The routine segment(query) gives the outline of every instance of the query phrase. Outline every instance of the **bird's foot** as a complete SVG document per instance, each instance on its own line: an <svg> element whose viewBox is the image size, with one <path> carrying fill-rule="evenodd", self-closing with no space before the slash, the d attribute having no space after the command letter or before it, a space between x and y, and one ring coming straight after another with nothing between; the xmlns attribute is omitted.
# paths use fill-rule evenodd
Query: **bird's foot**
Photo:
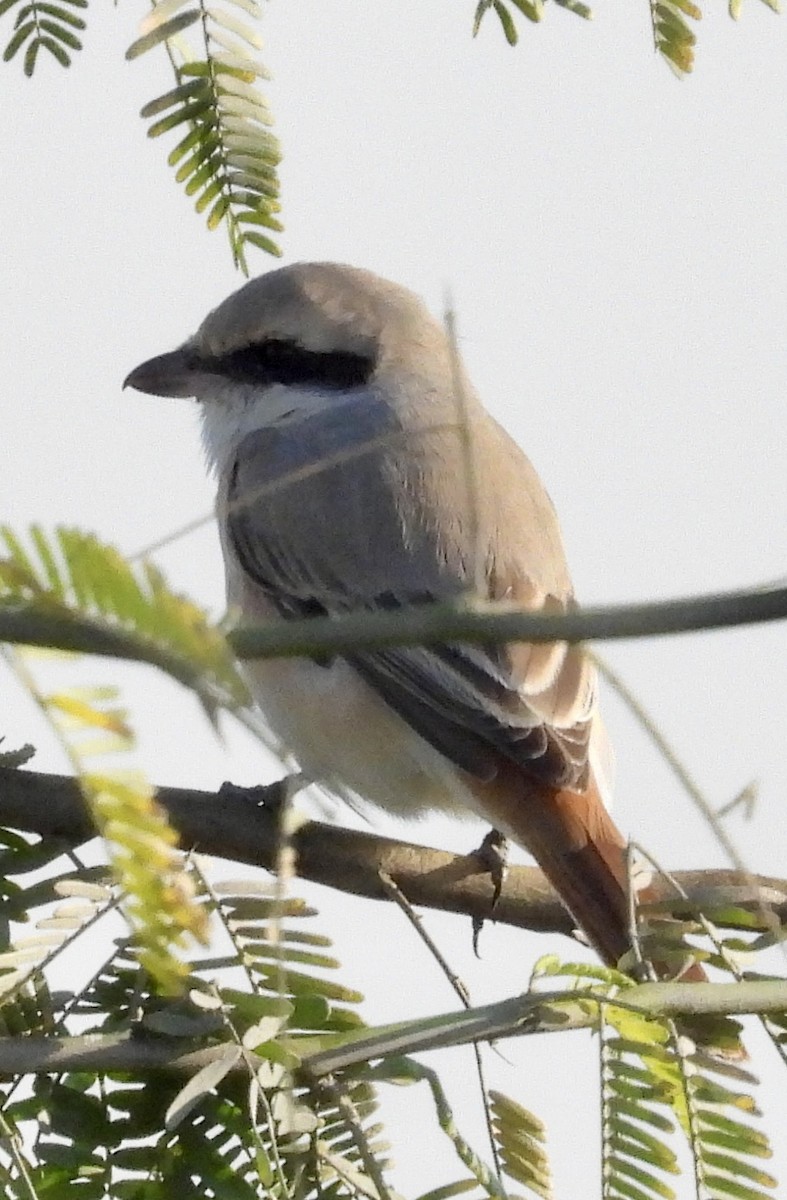
<svg viewBox="0 0 787 1200"><path fill-rule="evenodd" d="M488 917L493 917L501 896L508 869L508 841L505 835L492 828L484 838L480 846L474 853L490 876L493 887L493 894ZM476 916L473 920L473 949L478 957L478 942L485 918Z"/></svg>

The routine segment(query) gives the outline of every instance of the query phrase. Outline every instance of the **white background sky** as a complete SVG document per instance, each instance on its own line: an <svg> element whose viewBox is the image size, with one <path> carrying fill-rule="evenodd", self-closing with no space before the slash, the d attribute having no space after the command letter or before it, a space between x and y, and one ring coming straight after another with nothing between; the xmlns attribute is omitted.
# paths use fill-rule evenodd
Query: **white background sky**
<svg viewBox="0 0 787 1200"><path fill-rule="evenodd" d="M787 218L787 23L751 0L737 29L716 4L701 21L697 73L680 84L652 53L646 4L600 5L591 24L555 8L511 50L490 15L477 42L470 41L473 0L363 4L358 0L278 0L265 11L266 60L276 76L268 89L284 148L285 261L323 257L366 266L414 288L439 312L449 287L458 315L462 349L480 394L532 457L558 505L579 595L586 603L656 598L755 583L785 575L785 222ZM29 521L76 523L133 551L210 508L213 490L203 471L195 412L189 404L120 393L121 379L139 360L174 346L236 285L224 234L207 235L163 162L170 143L147 141L137 110L172 85L162 53L128 65L121 58L144 9L91 10L86 49L67 74L44 58L34 80L23 79L19 60L2 68L0 355L4 368L0 516L21 530ZM723 804L753 778L761 784L755 819L730 818L729 829L753 870L786 875L785 630L783 625L610 647L607 655L645 701L715 804ZM548 1121L559 1198L598 1195L594 1045L579 1035L507 1047L488 1058L493 1081ZM275 768L232 729L224 749L213 740L190 697L147 672L113 666L140 733L139 759L157 782L205 787L274 777ZM352 981L367 993L370 1022L454 1008L453 996L395 913L313 890ZM618 756L618 822L671 868L723 863L713 837L613 695L605 709ZM479 1002L522 989L534 959L551 948L573 958L582 953L563 940L486 930L481 965L471 956L469 929L457 919L434 917L429 923ZM392 1129L401 1133L396 1184L409 1195L459 1175L435 1130L427 1139L419 1097L396 1093ZM209 526L159 555L172 581L220 613L222 570L214 531ZM2 681L0 734L39 742L38 769L63 769L62 759L8 680ZM461 1126L484 1151L469 1055L446 1074ZM778 1144L787 1118L784 1077L766 1049L761 1063L768 1128ZM462 850L475 843L475 830L432 823L394 832ZM106 678L107 667L87 663L85 679ZM787 1179L787 1149L779 1145L777 1169Z"/></svg>

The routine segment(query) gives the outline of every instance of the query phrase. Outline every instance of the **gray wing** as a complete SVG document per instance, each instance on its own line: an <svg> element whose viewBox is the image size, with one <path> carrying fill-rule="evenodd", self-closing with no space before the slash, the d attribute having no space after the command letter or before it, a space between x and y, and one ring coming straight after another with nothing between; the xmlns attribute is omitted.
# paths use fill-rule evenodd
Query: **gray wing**
<svg viewBox="0 0 787 1200"><path fill-rule="evenodd" d="M456 476L465 466L461 441L449 430L404 431L388 409L368 402L324 410L302 422L255 431L241 443L231 470L227 495L227 525L232 550L244 570L284 618L425 604L469 590L474 552L483 558L487 597L509 597L532 609L562 610L573 602L553 509L528 460L486 414L477 434L492 444L479 446L474 482L483 501L470 517L457 502ZM583 788L586 782L589 732L594 703L594 673L578 648L523 644L489 647L454 644L398 648L345 656L366 682L426 740L459 766L483 779L494 777L503 754L551 785ZM485 477L483 453L491 451L496 468Z"/></svg>

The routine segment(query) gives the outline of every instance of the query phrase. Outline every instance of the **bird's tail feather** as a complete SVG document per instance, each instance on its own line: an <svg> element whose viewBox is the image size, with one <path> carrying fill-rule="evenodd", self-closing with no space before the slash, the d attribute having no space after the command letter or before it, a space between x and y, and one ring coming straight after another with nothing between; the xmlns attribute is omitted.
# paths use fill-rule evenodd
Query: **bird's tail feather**
<svg viewBox="0 0 787 1200"><path fill-rule="evenodd" d="M532 854L595 949L608 965L615 965L631 947L628 872L625 840L606 811L594 782L582 793L551 789L522 775L520 771L503 769L493 782L482 784L480 797L489 820Z"/></svg>
<svg viewBox="0 0 787 1200"><path fill-rule="evenodd" d="M495 780L480 786L478 794L488 818L494 825L528 850L534 857L594 948L608 965L613 966L632 948L629 871L626 842L601 801L593 780L584 794L547 788L514 770L503 769ZM733 1030L719 1031L704 1018L681 1018L679 1029L716 1057L741 1061L749 1056ZM708 979L700 963L689 961L679 975L682 982L702 982ZM675 962L658 961L657 952L650 964L659 979L675 977ZM636 891L638 901L655 898L650 887Z"/></svg>

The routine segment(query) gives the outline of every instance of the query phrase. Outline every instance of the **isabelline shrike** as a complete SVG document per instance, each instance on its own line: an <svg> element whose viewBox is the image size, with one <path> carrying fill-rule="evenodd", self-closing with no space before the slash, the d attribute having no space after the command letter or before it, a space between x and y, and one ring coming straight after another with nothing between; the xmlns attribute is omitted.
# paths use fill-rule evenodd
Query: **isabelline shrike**
<svg viewBox="0 0 787 1200"><path fill-rule="evenodd" d="M573 606L573 592L554 509L530 462L478 400L442 328L412 293L363 270L327 263L287 266L248 283L212 312L184 346L137 366L125 382L145 393L196 398L201 404L206 450L219 479L218 512L230 603L250 626L277 619L395 608L469 594L516 602L529 611L560 612ZM625 841L606 811L595 671L579 646L514 644L488 648L454 643L346 654L330 659L255 660L246 667L254 694L269 724L311 778L353 793L404 818L432 810L478 816L531 851L596 949L612 964L630 947Z"/></svg>

